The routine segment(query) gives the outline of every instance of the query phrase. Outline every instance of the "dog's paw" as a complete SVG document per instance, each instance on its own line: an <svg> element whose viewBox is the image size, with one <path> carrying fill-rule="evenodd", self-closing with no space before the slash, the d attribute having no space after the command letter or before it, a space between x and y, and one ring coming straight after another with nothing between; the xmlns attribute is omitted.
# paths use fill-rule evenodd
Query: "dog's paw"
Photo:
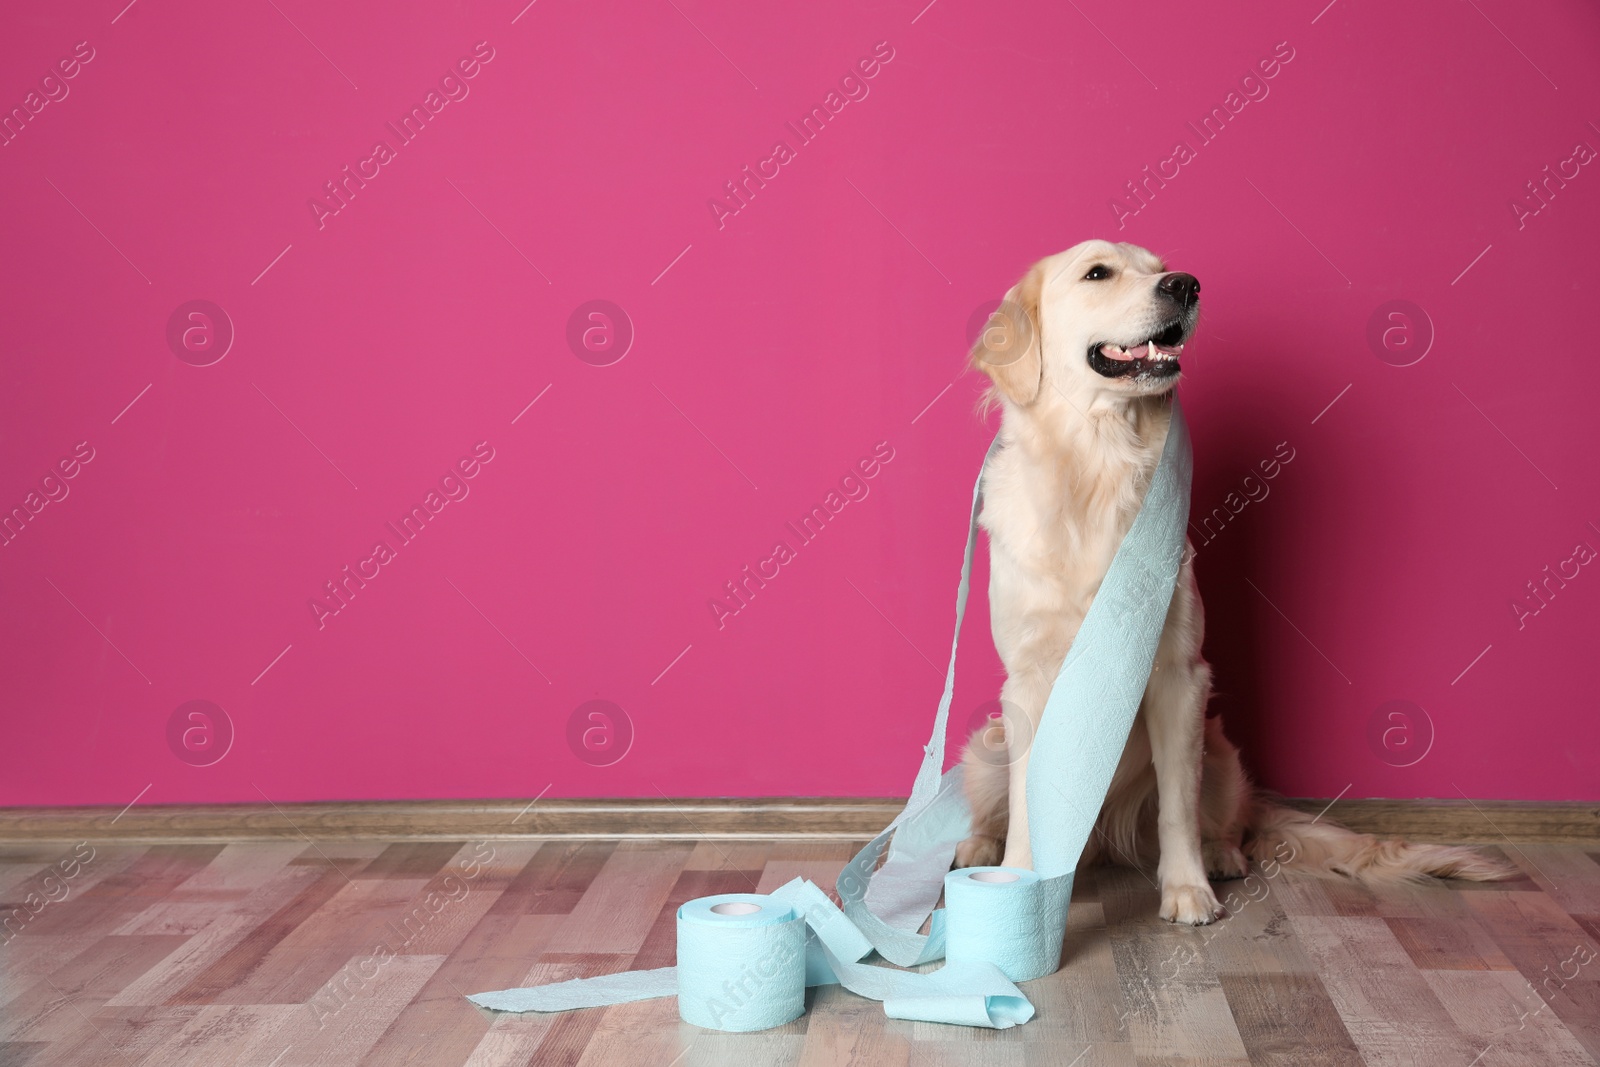
<svg viewBox="0 0 1600 1067"><path fill-rule="evenodd" d="M1208 884L1196 885L1172 885L1163 887L1159 916L1166 921L1193 926L1208 925L1226 913Z"/></svg>
<svg viewBox="0 0 1600 1067"><path fill-rule="evenodd" d="M1248 871L1248 860L1240 849L1230 842L1208 841L1203 844L1202 851L1204 863L1208 877L1214 880L1227 880L1245 877Z"/></svg>
<svg viewBox="0 0 1600 1067"><path fill-rule="evenodd" d="M999 865L1003 854L1003 842L995 838L982 835L971 835L957 845L953 867L960 868Z"/></svg>

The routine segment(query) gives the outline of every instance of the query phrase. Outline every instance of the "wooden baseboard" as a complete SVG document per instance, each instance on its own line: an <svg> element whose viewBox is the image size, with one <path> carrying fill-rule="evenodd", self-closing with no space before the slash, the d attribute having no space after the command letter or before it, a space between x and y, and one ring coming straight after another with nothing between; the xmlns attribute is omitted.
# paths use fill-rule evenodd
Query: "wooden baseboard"
<svg viewBox="0 0 1600 1067"><path fill-rule="evenodd" d="M876 834L900 812L904 800L887 798L567 799L400 801L273 804L136 806L121 811L106 807L0 808L0 842L85 840L110 843L154 843L229 840L350 839L406 841L527 838L768 839L865 841ZM1292 799L1286 803L1368 833L1444 843L1514 841L1600 844L1600 802L1550 803L1511 801L1343 799L1332 804L1325 799Z"/></svg>
<svg viewBox="0 0 1600 1067"><path fill-rule="evenodd" d="M1546 802L1444 799L1345 799L1330 807L1326 800L1297 798L1284 801L1287 805L1312 813L1327 811L1327 817L1358 832L1436 843L1488 843L1503 841L1593 844L1600 847L1600 802Z"/></svg>
<svg viewBox="0 0 1600 1067"><path fill-rule="evenodd" d="M871 838L897 815L905 801L873 798L584 799L519 799L330 802L281 804L139 805L120 813L115 809L93 807L0 809L0 841L66 840L166 842L173 841L300 839L367 839L407 841L522 838L785 839L848 840Z"/></svg>

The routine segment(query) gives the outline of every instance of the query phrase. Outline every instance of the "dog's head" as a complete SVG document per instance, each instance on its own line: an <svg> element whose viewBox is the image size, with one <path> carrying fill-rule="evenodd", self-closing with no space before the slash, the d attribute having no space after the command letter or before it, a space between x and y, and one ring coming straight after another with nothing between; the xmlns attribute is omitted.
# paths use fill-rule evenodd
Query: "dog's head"
<svg viewBox="0 0 1600 1067"><path fill-rule="evenodd" d="M977 339L971 355L973 365L991 377L1000 396L1019 408L1033 404L1047 385L1083 408L1101 400L1159 396L1172 390L1181 375L1180 356L1198 318L1200 283L1190 274L1167 271L1159 257L1136 245L1093 239L1037 263L1009 293Z"/></svg>

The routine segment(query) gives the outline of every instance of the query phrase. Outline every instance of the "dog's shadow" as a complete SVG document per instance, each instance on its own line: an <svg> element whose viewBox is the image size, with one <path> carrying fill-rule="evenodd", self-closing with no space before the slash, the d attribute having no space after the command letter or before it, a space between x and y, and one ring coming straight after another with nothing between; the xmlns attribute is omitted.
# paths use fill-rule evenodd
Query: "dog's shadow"
<svg viewBox="0 0 1600 1067"><path fill-rule="evenodd" d="M1281 468L1276 478L1263 483L1270 489L1264 499L1250 501L1235 515L1225 503L1230 492L1248 499L1240 484L1248 473L1261 480L1260 461L1272 459L1276 440L1263 445L1260 414L1237 402L1230 404L1214 395L1210 399L1204 443L1199 446L1192 495L1189 537L1196 550L1194 565L1205 614L1204 655L1213 667L1213 694L1207 714L1223 716L1226 734L1242 751L1246 768L1256 780L1271 764L1274 736L1285 733L1286 720L1274 718L1265 704L1261 642L1276 613L1244 579L1261 568L1253 565L1273 549L1274 509L1282 483L1298 474L1292 463ZM1225 524L1215 521L1214 508L1230 515Z"/></svg>

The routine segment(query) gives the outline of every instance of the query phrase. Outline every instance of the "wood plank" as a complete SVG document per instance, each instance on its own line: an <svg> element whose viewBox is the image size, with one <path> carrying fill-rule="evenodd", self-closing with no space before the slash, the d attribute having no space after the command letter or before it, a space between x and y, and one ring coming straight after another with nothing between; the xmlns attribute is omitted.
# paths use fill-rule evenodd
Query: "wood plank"
<svg viewBox="0 0 1600 1067"><path fill-rule="evenodd" d="M1030 1067L1110 1067L1139 1067L1140 1062L1131 1045L1122 1043L1094 1043L1083 1047L1054 1045L1031 1041L1026 1041L1023 1046L1024 1062Z"/></svg>
<svg viewBox="0 0 1600 1067"><path fill-rule="evenodd" d="M34 1061L37 1067L82 1067L86 1064L101 1065L139 1064L154 1049L184 1027L199 1009L188 1005L179 1007L140 1005L101 1008L86 1015L77 1003L63 1010L72 1012L79 1025L68 1037L53 1043L48 1050Z"/></svg>
<svg viewBox="0 0 1600 1067"><path fill-rule="evenodd" d="M1323 878L1323 893L1336 915L1352 917L1377 917L1381 914L1376 893L1372 888L1352 880L1341 878Z"/></svg>
<svg viewBox="0 0 1600 1067"><path fill-rule="evenodd" d="M1585 978L1565 983L1557 993L1549 994L1549 976L1541 986L1546 992L1542 995L1558 1018L1596 1061L1600 1063L1600 981Z"/></svg>
<svg viewBox="0 0 1600 1067"><path fill-rule="evenodd" d="M269 1063L293 1043L280 1036L291 1019L297 1024L306 1025L302 1007L282 1005L215 1005L192 1008L194 1014L178 1029L152 1048L145 1060L151 1064L181 1064L185 1067L245 1067Z"/></svg>
<svg viewBox="0 0 1600 1067"><path fill-rule="evenodd" d="M1098 895L1094 876L1109 872L1085 871L1076 875L1073 898L1068 911L1061 970L1025 985L1024 991L1036 1008L1036 1018L1022 1028L1025 1063L1038 1063L1048 1054L1050 1062L1065 1064L1082 1055L1081 1063L1136 1062L1128 1020L1131 1012L1118 981L1115 956L1101 901L1085 898Z"/></svg>
<svg viewBox="0 0 1600 1067"><path fill-rule="evenodd" d="M625 953L631 956L639 951L672 889L692 847L683 844L624 842L617 847L590 885L553 940L551 952Z"/></svg>
<svg viewBox="0 0 1600 1067"><path fill-rule="evenodd" d="M1592 1056L1600 1061L1600 980L1600 943L1544 893L1477 893L1466 898L1478 918L1503 953Z"/></svg>
<svg viewBox="0 0 1600 1067"><path fill-rule="evenodd" d="M287 937L347 884L344 875L331 868L325 868L297 894L248 932L246 936L194 976L184 987L173 994L170 1002L201 1004L214 1002L229 991L247 984L269 954Z"/></svg>
<svg viewBox="0 0 1600 1067"><path fill-rule="evenodd" d="M1325 916L1293 916L1289 921L1304 943L1349 1034L1369 1066L1412 1064L1416 1067L1458 1067L1471 1062L1478 1052L1463 1036L1382 918Z"/></svg>
<svg viewBox="0 0 1600 1067"><path fill-rule="evenodd" d="M770 1064L774 1067L790 1067L800 1062L804 1054L805 1028L809 1016L802 1016L799 1020L770 1030L741 1034L725 1033L705 1030L682 1023L677 1024L681 1032L695 1034L681 1067L691 1067L695 1064L764 1065ZM620 1062L597 1057L582 1062L597 1065ZM617 1026L626 1025L626 1017L618 1021ZM608 1011L603 1023L610 1021L611 1011Z"/></svg>
<svg viewBox="0 0 1600 1067"><path fill-rule="evenodd" d="M494 914L566 914L571 912L617 847L614 842L545 842L539 849L517 878L504 890L492 909Z"/></svg>
<svg viewBox="0 0 1600 1067"><path fill-rule="evenodd" d="M769 893L797 877L807 878L832 896L839 873L854 854L849 849L835 845L821 846L812 845L786 848L773 847L760 865L756 890L734 890ZM794 855L803 847L804 855Z"/></svg>
<svg viewBox="0 0 1600 1067"><path fill-rule="evenodd" d="M8 850L16 858L0 860L0 911L13 905L26 895L26 889L18 890L26 883L39 883L43 875L57 870L56 863L70 863L75 855L73 848L57 843L42 843L38 845Z"/></svg>
<svg viewBox="0 0 1600 1067"><path fill-rule="evenodd" d="M399 955L384 962L354 987L336 977L307 1000L318 1007L287 1016L269 1041L285 1043L289 1049L275 1067L319 1067L328 1063L358 1064L443 962L444 957L436 955Z"/></svg>
<svg viewBox="0 0 1600 1067"><path fill-rule="evenodd" d="M163 899L132 915L111 932L118 934L198 933L218 912L217 904L238 904L250 898L252 893L271 883L295 855L295 846L271 843L264 846L227 845L207 864L168 892ZM302 879L297 875L289 880L296 884Z"/></svg>
<svg viewBox="0 0 1600 1067"><path fill-rule="evenodd" d="M1214 967L1201 950L1203 930L1166 923L1158 917L1159 893L1142 872L1115 868L1099 880L1099 894L1110 930L1118 984L1128 1011L1127 1023L1131 1044L1139 1062L1223 1065L1248 1065L1248 1053L1227 1004L1227 998Z"/></svg>
<svg viewBox="0 0 1600 1067"><path fill-rule="evenodd" d="M614 1006L593 1012L594 1019L587 1038L573 1063L585 1067L610 1067L617 1064L669 1064L681 1056L680 1064L738 1062L751 1065L790 1062L784 1058L770 1059L770 1048L758 1049L751 1044L742 1044L737 1061L718 1058L711 1043L712 1033L680 1022L675 997ZM540 1049L540 1057L562 1055L558 1050L571 1044L566 1037L553 1034ZM753 1035L715 1035L744 1037Z"/></svg>
<svg viewBox="0 0 1600 1067"><path fill-rule="evenodd" d="M108 933L128 918L159 901L221 853L222 845L154 845L98 881L87 881L95 873L93 860L85 868L86 888L80 893L72 893L60 907L47 907L30 922L25 934L61 934L88 928Z"/></svg>
<svg viewBox="0 0 1600 1067"><path fill-rule="evenodd" d="M27 865L45 865L53 862L69 851L68 845L62 841L43 841L39 842L0 842L0 865L18 864Z"/></svg>
<svg viewBox="0 0 1600 1067"><path fill-rule="evenodd" d="M1272 878L1261 872L1253 872L1249 877L1217 884L1216 888L1229 913L1224 919L1206 928L1201 934L1202 950L1219 974L1312 974L1316 969L1289 925L1287 892L1297 883L1317 880L1280 866Z"/></svg>
<svg viewBox="0 0 1600 1067"><path fill-rule="evenodd" d="M0 1019L0 1040L58 1040L84 1026L84 1017L92 1014L186 944L188 939L174 936L141 936L137 937L102 937L94 946L32 984L9 1004Z"/></svg>
<svg viewBox="0 0 1600 1067"><path fill-rule="evenodd" d="M550 1024L538 1046L531 1062L552 1067L575 1067L595 1033L600 1021L607 1009L595 1008L552 1015Z"/></svg>
<svg viewBox="0 0 1600 1067"><path fill-rule="evenodd" d="M832 863L837 862L842 865L855 855L865 845L866 841L817 841L788 838L774 838L766 841L768 862L792 862L817 865L814 870L824 870Z"/></svg>
<svg viewBox="0 0 1600 1067"><path fill-rule="evenodd" d="M1523 869L1515 877L1496 882L1478 882L1454 879L1445 880L1443 884L1455 893L1522 891L1543 892L1542 888L1527 872L1528 868L1525 860L1521 859L1521 850L1526 847L1527 841L1520 844L1508 841L1478 845L1479 852Z"/></svg>
<svg viewBox="0 0 1600 1067"><path fill-rule="evenodd" d="M333 839L311 840L301 836L295 844L304 844L299 853L290 862L294 864L333 867L352 877L368 863L377 858L388 846L389 842L385 840L365 840ZM247 836L241 838L245 843L256 844L261 842Z"/></svg>
<svg viewBox="0 0 1600 1067"><path fill-rule="evenodd" d="M198 932L188 937L168 958L117 994L111 1003L121 1005L166 1003L181 995L182 991L240 943L268 917L319 876L315 869L283 865L269 880L252 891L242 900L221 905L215 918Z"/></svg>
<svg viewBox="0 0 1600 1067"><path fill-rule="evenodd" d="M536 1063L541 1064L576 1063L604 1008L562 1013L495 1013L479 1009L492 1022L466 1061L467 1067L502 1067L506 1064ZM613 973L629 968L633 954L546 952L514 987L530 986ZM558 931L568 923L564 920L557 925Z"/></svg>
<svg viewBox="0 0 1600 1067"><path fill-rule="evenodd" d="M1493 940L1471 916L1461 916L1452 919L1410 918L1387 917L1385 921L1416 967L1422 970L1515 970L1514 966L1503 954Z"/></svg>
<svg viewBox="0 0 1600 1067"><path fill-rule="evenodd" d="M170 899L212 899L202 894L255 890L272 881L281 869L304 852L300 845L288 842L236 842L228 844L207 864L169 894Z"/></svg>
<svg viewBox="0 0 1600 1067"><path fill-rule="evenodd" d="M6 1042L0 1042L0 1067L27 1067L34 1062L34 1056L51 1046L45 1042Z"/></svg>
<svg viewBox="0 0 1600 1067"><path fill-rule="evenodd" d="M98 944L104 935L93 933L46 935L27 938L18 938L0 948L0 1014L7 1010L6 1006L42 979Z"/></svg>
<svg viewBox="0 0 1600 1067"><path fill-rule="evenodd" d="M771 844L765 841L755 842L712 840L698 840L693 850L683 865L685 869L700 870L760 870L770 854ZM742 892L755 892L754 883L750 883Z"/></svg>
<svg viewBox="0 0 1600 1067"><path fill-rule="evenodd" d="M1517 858L1538 884L1556 903L1570 914L1600 914L1600 864L1583 852L1549 845L1529 843L1518 847Z"/></svg>
<svg viewBox="0 0 1600 1067"><path fill-rule="evenodd" d="M853 995L838 985L819 987L808 991L809 1018L798 1064L802 1067L912 1067L915 1051L904 1032L910 1025L886 1019L881 1004ZM686 1027L686 1035L700 1031ZM897 1033L890 1033L891 1026L901 1028Z"/></svg>
<svg viewBox="0 0 1600 1067"><path fill-rule="evenodd" d="M1464 886L1495 886L1500 891L1539 891L1538 885L1530 879L1519 877L1507 882L1495 883L1466 883L1449 879L1432 879L1418 883L1379 884L1367 887L1375 905L1376 914L1386 918L1421 918L1448 921L1472 918L1466 899L1467 894L1474 890L1463 890ZM1499 853L1499 849L1485 849L1484 852Z"/></svg>
<svg viewBox="0 0 1600 1067"><path fill-rule="evenodd" d="M492 908L478 922L369 1051L362 1065L416 1064L420 1067L468 1062L498 1016L466 1001L467 994L522 985L534 961L538 960L560 920L555 916L496 914ZM502 1030L515 1039L527 1037L523 1023L508 1022ZM526 1062L539 1041L537 1037L527 1045L527 1054L520 1059L500 1057L500 1063ZM510 1021L526 1017L504 1016Z"/></svg>
<svg viewBox="0 0 1600 1067"><path fill-rule="evenodd" d="M758 880L760 871L710 871L685 869L680 875L659 911L632 964L632 969L651 969L676 965L677 913L680 906L690 900L719 894L750 892L749 886Z"/></svg>
<svg viewBox="0 0 1600 1067"><path fill-rule="evenodd" d="M395 950L413 954L450 954L526 868L541 848L536 842L497 842L478 842L462 845L444 866L421 888L401 921L401 932L407 936Z"/></svg>
<svg viewBox="0 0 1600 1067"><path fill-rule="evenodd" d="M1029 986L1030 1000L1035 987L1040 991L1035 1007L1055 1038L1071 1044L1127 1044L1132 1037L1127 1023L1132 1011L1122 995L1104 902L1100 898L1100 883L1119 876L1119 872L1101 869L1080 871L1075 877L1064 937L1061 969ZM1113 894L1113 909L1126 904L1122 894Z"/></svg>
<svg viewBox="0 0 1600 1067"><path fill-rule="evenodd" d="M556 1016L533 1013L520 1014L502 1013L495 1017L464 1063L464 1067L504 1067L511 1064L530 1064L535 1062L532 1058Z"/></svg>
<svg viewBox="0 0 1600 1067"><path fill-rule="evenodd" d="M437 873L461 851L464 842L458 841L439 842L408 842L392 844L354 876L358 878L373 878L428 879Z"/></svg>
<svg viewBox="0 0 1600 1067"><path fill-rule="evenodd" d="M217 916L199 933L183 938L181 944L158 964L116 994L112 999L113 1006L152 1005L168 1003L199 974L247 936L260 920L248 914L235 913Z"/></svg>
<svg viewBox="0 0 1600 1067"><path fill-rule="evenodd" d="M82 920L70 925L65 933L41 933L30 924L42 911L21 922L21 933L0 935L0 974L6 979L0 982L0 1008L4 1006L30 986L32 980L51 973L78 955L96 945L109 930L110 920L95 923L93 911L72 912ZM147 851L146 847L119 848L100 846L66 884L67 897L45 907L76 909L88 891L105 879L124 870L140 859ZM52 858L52 867L59 872L64 869L55 865L68 856L82 856L70 849ZM69 865L65 871L75 870Z"/></svg>
<svg viewBox="0 0 1600 1067"><path fill-rule="evenodd" d="M1290 869L1274 880L1274 896L1287 916L1333 916L1340 913L1327 892L1331 879L1306 873L1295 873Z"/></svg>
<svg viewBox="0 0 1600 1067"><path fill-rule="evenodd" d="M345 882L334 894L268 951L246 980L216 995L217 1001L229 1003L296 1003L308 1001L318 989L334 981L343 969L380 953L385 945L391 953L404 936L397 933L396 922L424 883L418 879L375 879ZM302 867L323 878L326 872Z"/></svg>
<svg viewBox="0 0 1600 1067"><path fill-rule="evenodd" d="M77 871L77 877L64 881L67 896L52 902L45 883L45 869L35 870L34 876L18 881L0 904L0 945L14 945L25 941L27 936L52 936L62 931L36 922L45 912L58 912L68 906L80 919L72 933L84 933L97 911L82 904L90 889L110 877L127 869L145 856L147 848L95 848L89 862ZM103 923L90 933L109 934L109 927ZM61 870L54 862L61 862L69 853L65 853L50 865L50 870ZM61 897L61 889L54 891L54 896Z"/></svg>
<svg viewBox="0 0 1600 1067"><path fill-rule="evenodd" d="M1432 971L1423 975L1462 1033L1481 1053L1480 1064L1536 1064L1540 1067L1592 1067L1594 1060L1520 974L1513 972Z"/></svg>
<svg viewBox="0 0 1600 1067"><path fill-rule="evenodd" d="M1227 1001L1253 1067L1362 1067L1364 1061L1320 979L1314 974L1274 973L1258 974L1234 973L1219 975Z"/></svg>
<svg viewBox="0 0 1600 1067"><path fill-rule="evenodd" d="M239 893L209 901L173 900L159 902L131 916L111 932L118 935L169 934L188 936L198 933L217 918L217 904L222 902L235 903L243 899L246 894Z"/></svg>

